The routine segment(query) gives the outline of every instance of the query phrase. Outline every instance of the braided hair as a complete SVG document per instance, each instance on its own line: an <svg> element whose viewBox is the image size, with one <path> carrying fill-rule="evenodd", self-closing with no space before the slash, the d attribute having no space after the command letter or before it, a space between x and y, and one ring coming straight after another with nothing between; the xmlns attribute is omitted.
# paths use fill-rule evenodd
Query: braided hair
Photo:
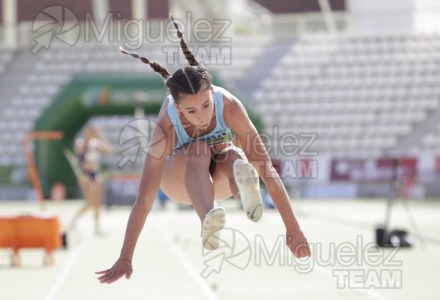
<svg viewBox="0 0 440 300"><path fill-rule="evenodd" d="M171 74L162 66L159 63L155 62L150 62L146 57L140 56L137 53L133 52L129 52L124 49L121 47L120 46L119 50L121 53L129 55L133 57L133 58L140 59L143 63L148 64L149 64L152 69L156 72L160 74L164 80L166 80L171 77Z"/></svg>
<svg viewBox="0 0 440 300"><path fill-rule="evenodd" d="M193 54L189 49L184 39L183 40L183 35L174 19L172 15L170 15L170 19L172 20L174 26L177 31L177 34L180 39L180 45L184 55L188 62L190 66L196 66L200 65L198 61L196 59Z"/></svg>
<svg viewBox="0 0 440 300"><path fill-rule="evenodd" d="M183 38L183 35L171 14L170 17L177 31L177 35L181 40L180 45L184 55L190 65L186 67L178 69L174 74L169 73L166 69L157 62L152 62L147 58L136 53L135 52L131 53L120 47L120 52L124 54L132 56L133 58L140 59L144 64L149 64L151 68L163 78L175 102L177 102L182 95L196 95L202 88L207 89L211 87L212 83L212 78L205 67L197 61L193 53L189 50L188 46Z"/></svg>

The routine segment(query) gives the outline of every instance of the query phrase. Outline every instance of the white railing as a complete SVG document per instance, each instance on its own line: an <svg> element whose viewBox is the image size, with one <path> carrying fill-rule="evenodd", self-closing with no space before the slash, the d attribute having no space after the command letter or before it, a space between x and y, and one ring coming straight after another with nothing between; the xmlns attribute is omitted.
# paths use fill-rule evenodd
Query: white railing
<svg viewBox="0 0 440 300"><path fill-rule="evenodd" d="M437 16L440 20L440 8L416 14L412 11L399 11L376 13L369 12L361 13L333 12L333 17L337 33L370 34L395 33L400 30L400 33L427 32L440 31L440 22L434 22L422 24L423 19L427 22ZM254 8L255 13L231 22L236 24L234 28L235 32L227 32L229 38L244 36L257 37L270 37L276 39L293 39L310 34L320 34L329 32L323 13L277 14L269 15ZM143 20L141 24L137 24L136 21L124 21L112 22L111 17L104 27L96 26L93 21L88 20L78 23L79 33L73 29L60 36L58 31L54 31L55 40L65 39L71 41L77 38L79 43L92 43L97 41L101 43L110 42L120 43L137 34L139 39L145 42L155 43L159 42L166 43L167 39L175 43L176 36L171 27L168 20ZM38 32L34 32L35 24L31 22L21 22L16 29L17 40L16 47L23 49L28 49L36 43L35 39L39 37ZM0 47L8 47L5 28L0 26ZM154 41L162 34L163 39L159 41ZM186 39L191 38L185 33ZM107 30L104 35L102 30ZM136 33L141 29L142 33ZM195 44L191 40L189 44ZM189 30L194 34L194 30ZM211 35L215 37L215 32Z"/></svg>

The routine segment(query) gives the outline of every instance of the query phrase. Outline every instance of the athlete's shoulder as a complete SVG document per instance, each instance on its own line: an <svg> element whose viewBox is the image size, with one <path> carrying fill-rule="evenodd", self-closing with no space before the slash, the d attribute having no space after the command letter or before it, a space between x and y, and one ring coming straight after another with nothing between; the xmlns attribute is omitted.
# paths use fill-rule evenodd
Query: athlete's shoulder
<svg viewBox="0 0 440 300"><path fill-rule="evenodd" d="M248 115L244 106L240 100L230 92L224 88L220 87L215 87L222 93L224 106L223 113L224 119L228 127L236 131L237 126L240 126L245 123L250 122Z"/></svg>
<svg viewBox="0 0 440 300"><path fill-rule="evenodd" d="M168 107L170 104L168 96L162 104L160 111L155 121L155 126L156 126L155 130L158 139L162 139L164 137L168 142L164 145L166 145L166 149L156 150L162 153L168 149L174 149L176 142L176 133L172 122L170 117L168 113ZM162 143L155 143L160 148Z"/></svg>
<svg viewBox="0 0 440 300"><path fill-rule="evenodd" d="M226 89L222 87L217 86L213 86L215 92L221 92L223 99L225 109L232 109L237 108L240 106L241 102L239 99Z"/></svg>
<svg viewBox="0 0 440 300"><path fill-rule="evenodd" d="M164 102L163 102L159 113L157 119L157 124L161 126L163 127L161 128L168 130L173 128L173 125L170 117L168 112L168 108L170 104L170 101L173 101L171 97L170 96L166 98L165 98Z"/></svg>

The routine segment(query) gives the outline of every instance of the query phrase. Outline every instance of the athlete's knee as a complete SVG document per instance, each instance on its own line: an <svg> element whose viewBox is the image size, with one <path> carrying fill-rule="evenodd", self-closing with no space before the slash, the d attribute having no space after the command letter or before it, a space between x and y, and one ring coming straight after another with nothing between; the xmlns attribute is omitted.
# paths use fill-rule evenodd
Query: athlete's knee
<svg viewBox="0 0 440 300"><path fill-rule="evenodd" d="M204 141L195 141L185 146L184 152L185 150L186 154L186 164L203 163L209 163L211 159L211 152L209 148L207 143Z"/></svg>
<svg viewBox="0 0 440 300"><path fill-rule="evenodd" d="M214 158L215 164L216 162L216 167L218 171L227 177L233 177L233 167L234 161L238 159L242 159L242 157L239 152L233 149L231 149L219 155L218 155Z"/></svg>
<svg viewBox="0 0 440 300"><path fill-rule="evenodd" d="M215 156L214 161L219 165L232 165L236 159L243 159L243 156L235 149L230 149L226 151L225 152Z"/></svg>
<svg viewBox="0 0 440 300"><path fill-rule="evenodd" d="M184 147L188 154L193 155L191 154L202 155L210 155L210 150L208 145L206 141L201 140L197 140L190 143L185 146Z"/></svg>

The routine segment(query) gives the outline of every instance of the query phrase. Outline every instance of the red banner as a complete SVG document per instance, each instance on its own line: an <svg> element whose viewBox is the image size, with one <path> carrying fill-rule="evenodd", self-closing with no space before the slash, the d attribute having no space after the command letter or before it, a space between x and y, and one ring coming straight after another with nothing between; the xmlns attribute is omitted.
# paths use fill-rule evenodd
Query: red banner
<svg viewBox="0 0 440 300"><path fill-rule="evenodd" d="M440 156L436 158L436 167L435 171L436 169L436 174L440 174Z"/></svg>
<svg viewBox="0 0 440 300"><path fill-rule="evenodd" d="M416 176L417 168L417 158L405 158L397 159L383 158L381 159L368 159L362 160L336 159L332 161L331 168L331 180L334 181L369 182L379 182L390 181L394 179L401 179L407 177L413 178Z"/></svg>

